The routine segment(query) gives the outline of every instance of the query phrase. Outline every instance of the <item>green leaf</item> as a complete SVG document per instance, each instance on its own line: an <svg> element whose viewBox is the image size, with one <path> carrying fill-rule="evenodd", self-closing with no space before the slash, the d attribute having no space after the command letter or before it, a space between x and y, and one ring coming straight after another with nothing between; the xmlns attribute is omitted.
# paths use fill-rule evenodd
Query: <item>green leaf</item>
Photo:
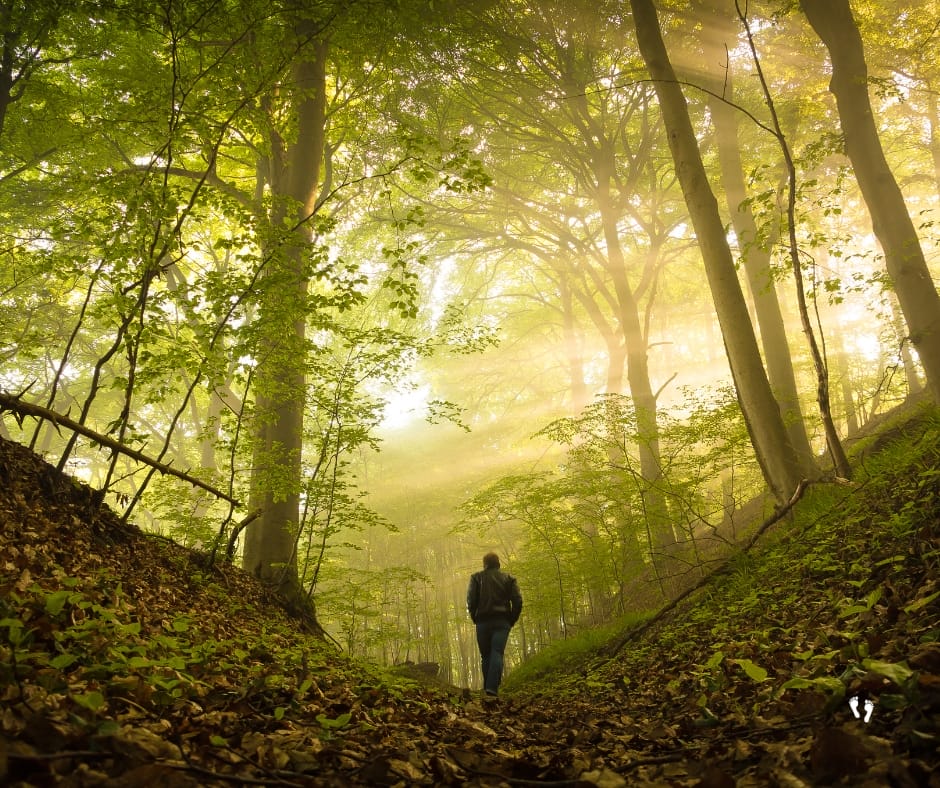
<svg viewBox="0 0 940 788"><path fill-rule="evenodd" d="M224 747L228 747L229 745L227 741L224 737L217 735L212 735L210 738L210 742L213 746Z"/></svg>
<svg viewBox="0 0 940 788"><path fill-rule="evenodd" d="M66 603L73 592L66 589L51 593L46 599L45 605L45 609L48 614L52 616L57 616L63 609Z"/></svg>
<svg viewBox="0 0 940 788"><path fill-rule="evenodd" d="M903 563L906 557L903 555L895 555L877 562L874 566L879 567L889 564L894 563Z"/></svg>
<svg viewBox="0 0 940 788"><path fill-rule="evenodd" d="M101 710L105 704L105 699L101 692L96 691L92 691L78 695L72 696L76 703L94 712Z"/></svg>
<svg viewBox="0 0 940 788"><path fill-rule="evenodd" d="M285 707L279 706L274 709L273 715L275 719L280 721L284 718L286 710Z"/></svg>
<svg viewBox="0 0 940 788"><path fill-rule="evenodd" d="M716 667L721 664L724 659L725 655L723 651L717 651L712 655L706 663L705 667L710 669Z"/></svg>
<svg viewBox="0 0 940 788"><path fill-rule="evenodd" d="M732 661L737 663L744 671L747 676L756 682L762 682L767 680L768 672L763 668L749 660L745 659L737 659Z"/></svg>
<svg viewBox="0 0 940 788"><path fill-rule="evenodd" d="M839 614L840 618L847 618L851 616L866 612L869 608L864 605L857 605L851 605L840 609Z"/></svg>
<svg viewBox="0 0 940 788"><path fill-rule="evenodd" d="M830 694L842 694L845 690L845 686L843 682L837 678L828 676L824 676L810 679L809 678L797 677L790 679L781 686L781 691L789 689L815 689L826 692Z"/></svg>
<svg viewBox="0 0 940 788"><path fill-rule="evenodd" d="M187 632L190 627L190 623L188 618L184 617L179 617L172 622L172 629L176 632Z"/></svg>
<svg viewBox="0 0 940 788"><path fill-rule="evenodd" d="M56 669L64 669L76 662L78 658L74 655L69 653L61 653L49 661L50 666Z"/></svg>
<svg viewBox="0 0 940 788"><path fill-rule="evenodd" d="M935 600L940 594L940 590L926 597L922 597L916 600L912 603L904 608L904 613L912 613L918 611Z"/></svg>
<svg viewBox="0 0 940 788"><path fill-rule="evenodd" d="M344 713L333 719L329 718L322 714L318 714L316 718L317 720L324 729L338 729L346 726L351 719L351 713Z"/></svg>
<svg viewBox="0 0 940 788"><path fill-rule="evenodd" d="M914 671L906 665L899 663L892 663L869 659L864 659L862 664L866 669L872 672L885 677L900 687L904 685L914 674Z"/></svg>

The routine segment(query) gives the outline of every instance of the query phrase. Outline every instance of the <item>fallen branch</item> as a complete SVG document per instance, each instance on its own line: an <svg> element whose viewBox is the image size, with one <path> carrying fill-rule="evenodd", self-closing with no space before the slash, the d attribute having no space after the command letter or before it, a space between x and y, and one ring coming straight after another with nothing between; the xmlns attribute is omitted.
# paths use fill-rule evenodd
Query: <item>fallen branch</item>
<svg viewBox="0 0 940 788"><path fill-rule="evenodd" d="M101 434L66 416L41 406L26 402L18 398L0 392L0 413L10 410L21 417L31 417L48 421L57 427L62 426L88 438L102 446L129 457L141 463L149 466L164 474L171 475L184 481L234 505L239 506L240 502L228 494L183 471L179 471L109 437Z"/></svg>

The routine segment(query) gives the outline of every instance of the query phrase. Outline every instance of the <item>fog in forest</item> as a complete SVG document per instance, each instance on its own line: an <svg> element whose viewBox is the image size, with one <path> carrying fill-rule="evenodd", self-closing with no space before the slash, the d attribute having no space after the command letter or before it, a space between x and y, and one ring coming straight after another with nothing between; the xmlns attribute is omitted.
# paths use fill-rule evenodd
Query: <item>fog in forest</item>
<svg viewBox="0 0 940 788"><path fill-rule="evenodd" d="M12 3L0 69L0 355L0 431L106 494L105 502L138 526L243 567L314 608L323 628L348 654L387 663L432 662L456 685L475 686L478 656L465 606L467 581L490 549L519 581L526 607L507 654L516 662L557 640L656 603L693 581L751 517L786 500L799 480L845 474L839 457L868 422L911 396L940 392L937 230L940 160L936 43L940 6L932 2L825 4L697 2L416 2L398 3L118 3L92 18L79 2L51 10Z"/></svg>

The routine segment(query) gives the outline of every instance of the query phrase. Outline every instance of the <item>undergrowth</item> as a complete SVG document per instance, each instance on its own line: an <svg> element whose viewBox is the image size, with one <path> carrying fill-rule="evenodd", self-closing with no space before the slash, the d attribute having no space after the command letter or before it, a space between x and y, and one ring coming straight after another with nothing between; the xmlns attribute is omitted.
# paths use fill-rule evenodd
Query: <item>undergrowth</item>
<svg viewBox="0 0 940 788"><path fill-rule="evenodd" d="M630 613L606 625L586 629L571 637L554 642L532 655L506 675L502 687L509 692L519 691L539 684L553 675L578 672L599 651L605 647L618 633L641 624L650 617L653 613Z"/></svg>
<svg viewBox="0 0 940 788"><path fill-rule="evenodd" d="M708 726L720 718L832 712L856 692L877 692L881 714L891 714L921 736L916 710L917 674L896 643L905 643L911 652L940 641L940 589L940 415L935 408L925 408L864 444L854 454L856 478L850 483L815 483L786 517L774 526L749 553L731 557L705 586L634 639L609 628L557 645L513 673L510 688L560 697L594 692L623 694L625 708L639 704L654 706L663 699L634 697L637 688L659 686L666 698L685 698L693 724ZM655 675L664 662L673 666L673 675ZM623 623L634 629L643 619Z"/></svg>
<svg viewBox="0 0 940 788"><path fill-rule="evenodd" d="M363 691L403 700L415 689L416 683L382 668L344 658L318 637L298 633L290 622L258 622L253 629L230 637L217 637L200 627L198 611L162 621L160 627L143 627L128 596L103 573L86 578L58 577L60 588L51 591L35 581L0 600L0 684L8 687L3 701L20 700L32 708L51 705L68 711L72 722L104 736L117 729L112 708L123 704L166 712L187 703L252 704L278 721L293 707L301 707L310 697L322 696L331 684L358 684ZM348 713L317 718L326 736L349 721ZM231 607L230 616L239 616L238 601L219 596L219 604Z"/></svg>

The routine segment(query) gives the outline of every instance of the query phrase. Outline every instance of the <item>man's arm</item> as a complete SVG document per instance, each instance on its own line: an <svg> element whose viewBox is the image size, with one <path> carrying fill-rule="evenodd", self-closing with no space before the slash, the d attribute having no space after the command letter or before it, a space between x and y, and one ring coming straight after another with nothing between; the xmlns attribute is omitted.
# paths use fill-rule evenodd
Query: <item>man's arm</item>
<svg viewBox="0 0 940 788"><path fill-rule="evenodd" d="M510 599L511 607L510 622L513 626L517 622L521 614L523 602L521 594L516 579L512 578L510 586Z"/></svg>
<svg viewBox="0 0 940 788"><path fill-rule="evenodd" d="M479 587L475 576L471 576L470 582L468 587L467 596L467 607L471 620L476 624L476 615L479 603Z"/></svg>

